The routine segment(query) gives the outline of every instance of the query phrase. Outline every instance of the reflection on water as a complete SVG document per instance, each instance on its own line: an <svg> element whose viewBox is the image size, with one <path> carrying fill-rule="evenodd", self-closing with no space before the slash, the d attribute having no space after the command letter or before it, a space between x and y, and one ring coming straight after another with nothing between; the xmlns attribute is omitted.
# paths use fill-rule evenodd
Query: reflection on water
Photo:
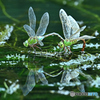
<svg viewBox="0 0 100 100"><path fill-rule="evenodd" d="M5 88L0 88L0 92L3 91L4 93L4 99L7 95L8 94L12 94L17 91L17 89L21 88L20 87L19 83L18 85L19 80L17 80L14 82L13 82L10 80L5 79L4 84ZM7 84L7 82L11 84L9 87Z"/></svg>
<svg viewBox="0 0 100 100"><path fill-rule="evenodd" d="M24 96L26 96L29 92L32 91L33 88L35 87L36 83L38 83L38 81L41 81L44 85L47 85L48 84L48 82L44 74L43 67L40 68L34 68L36 66L37 67L36 65L34 66L34 64L31 64L31 63L30 64L29 63L27 64L28 66L27 67L29 68L29 73L27 77L26 82L24 86L21 86L21 89L22 89L23 93ZM31 65L33 65L32 67ZM30 68L31 67L31 68ZM32 68L33 67L33 68Z"/></svg>

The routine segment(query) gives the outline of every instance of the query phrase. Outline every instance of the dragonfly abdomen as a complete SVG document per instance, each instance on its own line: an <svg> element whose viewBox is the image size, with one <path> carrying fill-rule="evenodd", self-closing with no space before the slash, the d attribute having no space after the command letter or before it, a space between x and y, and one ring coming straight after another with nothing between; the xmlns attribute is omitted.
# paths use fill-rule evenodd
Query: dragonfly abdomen
<svg viewBox="0 0 100 100"><path fill-rule="evenodd" d="M78 41L76 40L72 40L68 39L70 40L66 39L64 41L64 45L67 46L71 46L71 45L76 43Z"/></svg>

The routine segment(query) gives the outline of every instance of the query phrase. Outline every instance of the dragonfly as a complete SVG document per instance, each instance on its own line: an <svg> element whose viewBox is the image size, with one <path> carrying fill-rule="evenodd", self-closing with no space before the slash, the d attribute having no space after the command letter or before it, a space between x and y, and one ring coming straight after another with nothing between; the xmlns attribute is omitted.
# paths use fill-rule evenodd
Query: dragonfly
<svg viewBox="0 0 100 100"><path fill-rule="evenodd" d="M68 47L69 46L70 46L76 43L80 40L84 41L83 42L83 46L82 51L84 51L85 47L85 43L86 45L85 40L86 39L94 39L95 37L87 35L81 36L80 37L80 32L81 32L87 27L85 26L84 26L80 28L78 24L74 18L72 16L68 15L67 14L62 8L59 12L59 14L62 26L63 30L63 32L65 39L62 39L59 43L58 45L60 48L64 48L65 53L66 51L65 47L67 47L67 49L71 52L71 51Z"/></svg>
<svg viewBox="0 0 100 100"><path fill-rule="evenodd" d="M23 93L24 97L25 96L31 91L33 91L31 90L35 87L36 83L40 80L44 85L47 85L48 84L48 80L46 78L44 74L43 67L43 65L41 68L37 69L29 69L29 73L27 77L27 79L25 85L21 87L21 89Z"/></svg>
<svg viewBox="0 0 100 100"><path fill-rule="evenodd" d="M34 11L32 7L30 7L28 11L28 15L30 24L30 26L26 24L23 26L29 37L29 39L24 42L23 45L26 47L30 46L31 47L35 50L34 47L36 47L40 49L42 49L38 47L37 44L40 44L38 45L43 46L44 45L42 41L44 38L43 34L44 35L45 34L47 27L49 23L49 16L48 12L44 13L42 17L41 18L39 26L35 34L36 21L36 17Z"/></svg>

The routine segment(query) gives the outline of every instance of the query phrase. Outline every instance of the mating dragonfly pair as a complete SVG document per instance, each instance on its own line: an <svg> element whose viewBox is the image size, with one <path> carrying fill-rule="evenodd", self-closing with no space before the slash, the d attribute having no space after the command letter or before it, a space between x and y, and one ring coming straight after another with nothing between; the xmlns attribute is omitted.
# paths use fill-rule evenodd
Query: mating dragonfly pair
<svg viewBox="0 0 100 100"><path fill-rule="evenodd" d="M67 47L70 46L71 46L71 45L76 43L80 40L84 41L83 42L83 46L82 51L84 51L85 45L85 39L92 39L96 37L85 35L80 37L80 32L84 30L87 27L85 26L84 26L80 28L78 24L73 17L69 15L69 17L67 14L62 8L59 13L60 19L62 24L63 32L65 39L60 36L59 34L54 32L46 35L44 35L46 31L47 27L49 23L49 14L47 12L43 14L43 15L40 21L40 24L37 30L36 35L35 33L36 21L36 17L34 11L32 7L30 7L28 13L29 18L30 26L25 24L24 27L24 28L26 31L29 37L30 38L23 43L25 47L31 46L29 47L32 47L35 51L34 47L36 47L40 49L42 49L36 45L39 44L41 46L43 46L44 45L42 41L45 38L52 35L57 35L61 40L58 45L59 47L64 49L65 53L66 51L66 46L69 51L71 50Z"/></svg>

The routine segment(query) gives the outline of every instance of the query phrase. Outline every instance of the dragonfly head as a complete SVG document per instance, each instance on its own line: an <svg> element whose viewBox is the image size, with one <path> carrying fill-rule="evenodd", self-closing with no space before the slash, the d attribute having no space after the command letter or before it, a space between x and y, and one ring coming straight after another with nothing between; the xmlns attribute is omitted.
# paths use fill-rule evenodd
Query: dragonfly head
<svg viewBox="0 0 100 100"><path fill-rule="evenodd" d="M58 45L60 48L64 48L64 44L63 41L60 41Z"/></svg>
<svg viewBox="0 0 100 100"><path fill-rule="evenodd" d="M24 43L23 41L23 45L26 47L28 47L28 41L27 39Z"/></svg>

